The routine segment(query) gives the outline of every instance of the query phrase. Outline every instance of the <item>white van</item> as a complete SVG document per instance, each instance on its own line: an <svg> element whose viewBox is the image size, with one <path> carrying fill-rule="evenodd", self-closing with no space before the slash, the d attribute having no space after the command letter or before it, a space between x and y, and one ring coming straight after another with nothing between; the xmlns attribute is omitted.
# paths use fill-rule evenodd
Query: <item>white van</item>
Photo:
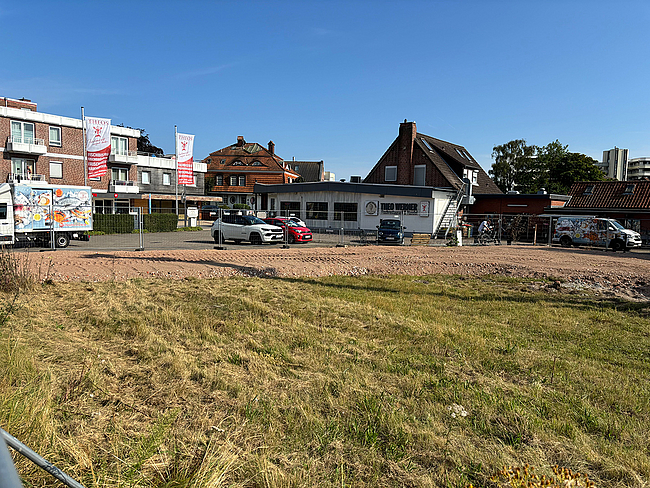
<svg viewBox="0 0 650 488"><path fill-rule="evenodd" d="M641 246L642 242L640 234L632 230L625 228L615 220L603 218L586 217L574 216L558 217L552 242L563 246L580 245L607 247L615 251L625 251L631 248Z"/></svg>

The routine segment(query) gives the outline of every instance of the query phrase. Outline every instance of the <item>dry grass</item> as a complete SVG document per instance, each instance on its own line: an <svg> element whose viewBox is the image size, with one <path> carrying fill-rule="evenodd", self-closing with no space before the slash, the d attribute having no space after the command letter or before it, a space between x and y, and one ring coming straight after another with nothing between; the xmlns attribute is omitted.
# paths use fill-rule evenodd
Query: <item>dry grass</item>
<svg viewBox="0 0 650 488"><path fill-rule="evenodd" d="M332 277L315 280L241 278L206 280L44 284L23 297L0 335L0 425L88 486L206 487L233 486L490 486L490 477L504 465L534 464L543 475L557 464L586 474L600 486L645 486L650 478L650 460L647 446L650 417L648 306L599 300L589 296L556 292L542 284L511 280L403 276L399 277ZM50 483L46 474L20 459L19 472L37 487Z"/></svg>

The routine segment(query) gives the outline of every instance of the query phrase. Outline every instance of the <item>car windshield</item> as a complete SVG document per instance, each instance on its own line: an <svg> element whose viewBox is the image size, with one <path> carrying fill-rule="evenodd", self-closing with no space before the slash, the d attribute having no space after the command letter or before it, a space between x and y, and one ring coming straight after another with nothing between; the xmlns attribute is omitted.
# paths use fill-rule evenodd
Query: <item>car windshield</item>
<svg viewBox="0 0 650 488"><path fill-rule="evenodd" d="M248 225L259 224L267 224L264 221L254 216L249 216L244 216L244 218L246 221Z"/></svg>
<svg viewBox="0 0 650 488"><path fill-rule="evenodd" d="M396 220L384 220L386 221L382 221L381 226L382 228L393 229L399 229L400 227L400 222Z"/></svg>
<svg viewBox="0 0 650 488"><path fill-rule="evenodd" d="M609 222L618 229L620 230L624 230L626 228L623 226L618 222L614 220L610 220Z"/></svg>

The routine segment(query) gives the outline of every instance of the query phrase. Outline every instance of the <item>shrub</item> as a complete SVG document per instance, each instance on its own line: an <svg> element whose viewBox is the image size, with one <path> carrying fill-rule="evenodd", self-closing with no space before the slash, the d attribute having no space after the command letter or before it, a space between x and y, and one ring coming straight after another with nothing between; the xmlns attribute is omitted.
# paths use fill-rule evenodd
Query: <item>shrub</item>
<svg viewBox="0 0 650 488"><path fill-rule="evenodd" d="M110 234L131 233L135 227L135 220L134 216L126 214L94 214L93 219L93 230L102 232L106 234Z"/></svg>
<svg viewBox="0 0 650 488"><path fill-rule="evenodd" d="M174 213L155 214L147 214L142 217L144 217L143 228L149 232L167 232L176 231L178 224L178 216Z"/></svg>

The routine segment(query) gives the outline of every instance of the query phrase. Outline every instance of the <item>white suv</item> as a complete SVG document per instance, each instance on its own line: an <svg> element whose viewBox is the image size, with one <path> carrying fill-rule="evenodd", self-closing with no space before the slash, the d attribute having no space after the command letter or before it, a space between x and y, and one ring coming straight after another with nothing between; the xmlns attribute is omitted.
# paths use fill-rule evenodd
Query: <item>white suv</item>
<svg viewBox="0 0 650 488"><path fill-rule="evenodd" d="M215 243L219 243L219 232L221 232L221 241L232 240L237 244L243 241L248 241L253 244L272 243L278 243L283 241L283 229L277 226L271 225L256 217L251 215L231 215L224 215L222 219L218 219L212 224L211 233Z"/></svg>

